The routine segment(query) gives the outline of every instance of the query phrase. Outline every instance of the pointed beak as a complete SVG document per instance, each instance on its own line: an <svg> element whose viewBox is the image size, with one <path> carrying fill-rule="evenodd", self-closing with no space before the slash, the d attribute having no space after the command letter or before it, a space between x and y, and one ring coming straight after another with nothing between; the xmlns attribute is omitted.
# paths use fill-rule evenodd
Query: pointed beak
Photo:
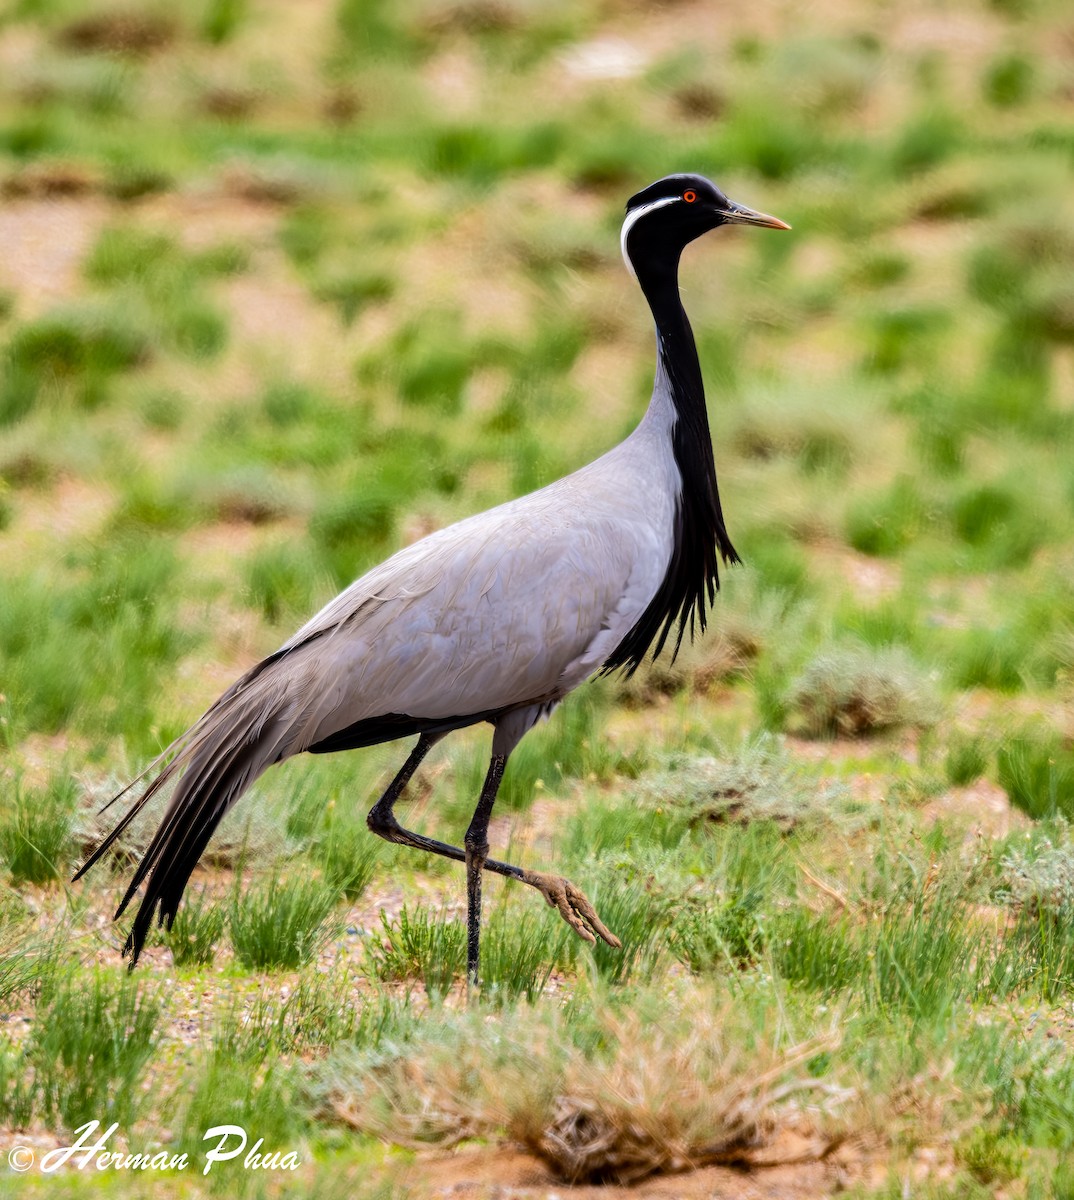
<svg viewBox="0 0 1074 1200"><path fill-rule="evenodd" d="M791 226L779 218L757 211L733 202L728 209L720 212L727 224L740 224L782 230L790 230Z"/></svg>

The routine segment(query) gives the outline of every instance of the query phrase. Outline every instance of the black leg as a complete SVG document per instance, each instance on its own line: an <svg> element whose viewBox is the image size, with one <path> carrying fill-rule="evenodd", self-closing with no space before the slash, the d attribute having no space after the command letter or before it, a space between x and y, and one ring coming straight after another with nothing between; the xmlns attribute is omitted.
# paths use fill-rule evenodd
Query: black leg
<svg viewBox="0 0 1074 1200"><path fill-rule="evenodd" d="M467 862L467 855L462 849L408 830L399 824L395 817L393 809L406 786L430 749L439 740L439 736L423 734L409 757L383 795L367 816L367 824L371 831L390 842L429 852L460 862ZM526 872L516 866L486 858L483 869L508 877L525 881Z"/></svg>
<svg viewBox="0 0 1074 1200"><path fill-rule="evenodd" d="M482 896L482 876L488 857L489 848L487 834L491 813L505 770L506 756L493 755L478 803L464 839L467 874L467 986L474 987L478 984L480 924Z"/></svg>
<svg viewBox="0 0 1074 1200"><path fill-rule="evenodd" d="M368 814L367 823L371 831L388 841L432 853L467 864L468 908L468 978L477 978L482 869L517 880L537 889L583 939L592 942L597 935L614 947L620 947L620 941L603 925L589 901L577 887L562 877L523 869L488 857L487 826L506 762L507 754L493 756L479 802L466 837L467 851L406 829L397 822L392 809L428 752L443 735L422 734L417 744L388 788Z"/></svg>

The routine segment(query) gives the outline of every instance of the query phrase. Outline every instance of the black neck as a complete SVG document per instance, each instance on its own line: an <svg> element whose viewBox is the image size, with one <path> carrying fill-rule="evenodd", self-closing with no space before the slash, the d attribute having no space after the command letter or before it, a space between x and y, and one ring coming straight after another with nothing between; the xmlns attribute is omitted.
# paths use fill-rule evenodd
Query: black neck
<svg viewBox="0 0 1074 1200"><path fill-rule="evenodd" d="M673 658L689 626L692 639L696 624L705 630L707 605L712 603L719 585L717 551L727 564L739 560L725 529L719 496L701 370L690 324L680 299L678 285L678 254L650 256L634 263L638 279L653 314L657 332L658 368L665 376L676 416L671 435L673 453L683 482L675 517L674 544L665 580L640 619L604 664L605 672L622 667L631 675L655 641L654 657L659 655L677 622Z"/></svg>

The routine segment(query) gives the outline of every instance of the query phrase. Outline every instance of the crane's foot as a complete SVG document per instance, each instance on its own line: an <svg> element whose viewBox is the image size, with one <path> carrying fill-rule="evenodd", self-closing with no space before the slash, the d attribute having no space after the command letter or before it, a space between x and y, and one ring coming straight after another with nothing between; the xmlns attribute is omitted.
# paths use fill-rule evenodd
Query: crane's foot
<svg viewBox="0 0 1074 1200"><path fill-rule="evenodd" d="M520 877L523 882L536 888L567 923L582 939L595 944L597 936L614 948L621 948L621 941L608 930L583 892L568 880L562 877L534 871L523 871Z"/></svg>

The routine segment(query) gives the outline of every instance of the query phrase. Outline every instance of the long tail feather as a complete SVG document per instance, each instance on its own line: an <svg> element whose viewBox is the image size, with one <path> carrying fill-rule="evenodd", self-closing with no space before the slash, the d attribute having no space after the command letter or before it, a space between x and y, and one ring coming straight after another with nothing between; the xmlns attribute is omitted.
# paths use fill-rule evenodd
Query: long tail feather
<svg viewBox="0 0 1074 1200"><path fill-rule="evenodd" d="M301 707L289 703L286 683L263 663L221 697L150 769L172 752L172 758L81 867L74 878L81 878L108 850L148 802L174 782L174 790L162 820L141 859L115 914L120 918L145 882L145 890L124 948L132 969L138 960L154 917L169 928L194 868L224 815L267 767L298 749L292 736L301 722Z"/></svg>

